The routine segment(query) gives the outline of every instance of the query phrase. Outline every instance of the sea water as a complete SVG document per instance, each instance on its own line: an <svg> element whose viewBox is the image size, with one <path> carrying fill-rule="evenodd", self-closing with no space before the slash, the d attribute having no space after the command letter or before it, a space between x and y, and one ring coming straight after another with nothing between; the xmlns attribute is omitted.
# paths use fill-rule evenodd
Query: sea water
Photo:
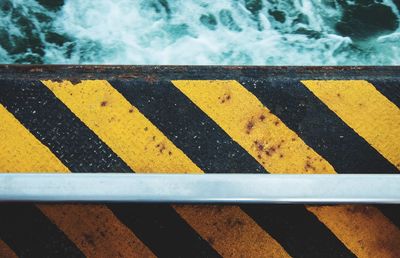
<svg viewBox="0 0 400 258"><path fill-rule="evenodd" d="M400 51L399 0L222 0L0 0L0 63L93 64L182 64L203 65L207 64L230 65L400 65Z"/></svg>

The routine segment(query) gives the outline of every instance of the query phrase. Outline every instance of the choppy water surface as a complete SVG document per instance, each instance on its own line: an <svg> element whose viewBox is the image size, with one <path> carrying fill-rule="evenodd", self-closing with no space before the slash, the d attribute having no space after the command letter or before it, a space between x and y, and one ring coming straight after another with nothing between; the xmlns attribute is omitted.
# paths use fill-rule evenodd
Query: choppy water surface
<svg viewBox="0 0 400 258"><path fill-rule="evenodd" d="M399 18L400 0L209 0L0 0L0 63L73 63L90 64L94 63L111 64L230 64L263 65L400 65L400 37Z"/></svg>

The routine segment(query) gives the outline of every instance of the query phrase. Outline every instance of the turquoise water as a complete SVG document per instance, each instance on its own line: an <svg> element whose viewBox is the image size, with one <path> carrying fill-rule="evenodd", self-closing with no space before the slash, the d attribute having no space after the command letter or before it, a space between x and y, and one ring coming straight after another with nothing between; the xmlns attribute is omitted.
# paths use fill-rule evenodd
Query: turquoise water
<svg viewBox="0 0 400 258"><path fill-rule="evenodd" d="M90 0L0 0L0 63L94 64L216 64L249 65L400 65L400 55L399 0L263 0Z"/></svg>

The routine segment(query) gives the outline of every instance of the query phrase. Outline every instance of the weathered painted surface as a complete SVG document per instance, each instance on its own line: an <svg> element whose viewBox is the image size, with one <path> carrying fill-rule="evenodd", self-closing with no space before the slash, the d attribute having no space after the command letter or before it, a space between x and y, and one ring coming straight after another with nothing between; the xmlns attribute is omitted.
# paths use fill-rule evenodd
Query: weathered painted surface
<svg viewBox="0 0 400 258"><path fill-rule="evenodd" d="M0 66L0 172L64 172L216 173L398 173L400 166L400 67L278 67L96 66ZM0 224L1 252L25 256L150 257L154 256L181 257L197 256L204 257L321 257L325 256L342 257L398 257L400 253L400 208L396 206L370 206L348 205L332 206L268 205L217 206L110 204L0 204Z"/></svg>

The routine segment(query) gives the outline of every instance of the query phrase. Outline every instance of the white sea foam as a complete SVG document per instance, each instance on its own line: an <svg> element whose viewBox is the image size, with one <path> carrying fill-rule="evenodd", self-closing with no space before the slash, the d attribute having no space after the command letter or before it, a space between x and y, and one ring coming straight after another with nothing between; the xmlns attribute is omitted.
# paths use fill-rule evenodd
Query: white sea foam
<svg viewBox="0 0 400 258"><path fill-rule="evenodd" d="M49 63L90 63L117 64L229 64L262 65L363 65L400 64L400 44L397 39L400 31L354 45L350 38L337 35L333 27L334 23L341 17L341 11L338 5L332 7L332 1L319 0L263 1L264 8L258 13L253 14L245 6L244 0L180 0L168 1L167 7L159 0L98 0L94 1L66 0L65 5L55 14L48 14L55 19L51 26L55 31L68 37L69 41L61 47L44 41L45 52L42 62ZM32 5L40 11L45 11L32 0L13 0L14 5ZM283 10L286 14L283 22L279 22L270 14L270 10ZM391 0L383 1L392 7L398 15L398 11ZM204 24L206 19L212 20L210 26ZM294 22L301 15L305 21ZM0 50L0 62L5 59Z"/></svg>

